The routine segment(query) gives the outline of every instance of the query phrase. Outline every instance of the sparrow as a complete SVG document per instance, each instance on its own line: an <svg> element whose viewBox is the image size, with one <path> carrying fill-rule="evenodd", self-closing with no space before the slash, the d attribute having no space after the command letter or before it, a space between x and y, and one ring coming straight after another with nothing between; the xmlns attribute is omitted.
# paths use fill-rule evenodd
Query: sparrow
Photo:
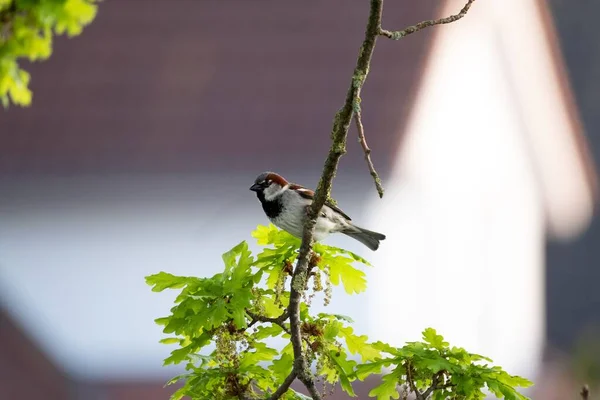
<svg viewBox="0 0 600 400"><path fill-rule="evenodd" d="M255 192L267 217L274 225L301 239L303 232L305 219L308 215L308 209L314 199L314 192L297 184L291 183L281 176L273 172L263 172L255 179L254 183L249 189ZM327 201L323 207L317 220L314 230L314 241L320 241L332 233L342 233L360 242L373 251L377 250L381 240L386 239L385 235L359 227L353 224L350 217L335 205Z"/></svg>

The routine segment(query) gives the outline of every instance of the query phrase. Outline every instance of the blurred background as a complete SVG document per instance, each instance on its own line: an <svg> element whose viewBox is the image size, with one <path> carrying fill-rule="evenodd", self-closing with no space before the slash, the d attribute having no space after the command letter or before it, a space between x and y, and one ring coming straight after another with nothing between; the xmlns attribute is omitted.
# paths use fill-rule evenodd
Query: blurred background
<svg viewBox="0 0 600 400"><path fill-rule="evenodd" d="M249 187L258 173L271 169L298 183L314 188L326 155L333 116L344 100L368 13L368 1L170 0L101 1L97 18L77 39L57 38L50 60L25 67L32 73L33 104L29 109L12 107L0 112L0 399L91 400L166 399L171 391L162 384L180 370L161 366L171 347L157 343L163 336L153 319L166 315L173 302L172 293L152 294L143 277L162 270L184 275L211 275L221 270L221 254L243 239L251 240L250 231L267 220ZM595 212L600 151L600 89L599 2L556 0L476 1L467 17L456 23L426 30L396 42L380 38L363 95L363 120L373 159L384 180L387 195L378 200L353 129L349 135L348 154L343 157L333 193L342 208L364 227L386 233L388 237L376 254L343 237L326 241L355 251L373 262L367 293L352 298L337 290L328 310L354 317L357 331L396 345L419 339L421 330L432 325L452 343L489 356L512 373L523 374L537 383L530 395L539 399L575 398L582 382L598 387L600 371L600 221ZM386 1L383 28L398 30L421 20L457 13L463 0ZM360 398L368 398L369 381L355 384ZM346 399L338 390L332 399Z"/></svg>

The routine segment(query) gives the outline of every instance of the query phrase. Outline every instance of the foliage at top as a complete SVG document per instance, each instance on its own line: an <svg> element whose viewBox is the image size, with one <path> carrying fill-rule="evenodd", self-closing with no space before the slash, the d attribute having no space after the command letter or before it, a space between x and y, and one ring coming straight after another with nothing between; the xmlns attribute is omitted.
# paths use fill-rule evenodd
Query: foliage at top
<svg viewBox="0 0 600 400"><path fill-rule="evenodd" d="M211 277L182 277L163 272L146 277L146 281L156 293L168 289L179 290L170 315L155 320L169 336L160 342L178 345L165 360L165 365L185 363L186 373L171 380L169 384L182 380L185 384L171 396L173 400L188 396L193 399L308 399L290 388L277 397L272 397L278 388L292 375L294 359L291 343L288 313L289 292L286 288L300 244L300 240L270 225L258 227L252 234L262 249L255 257L244 240L223 255L224 271ZM330 302L332 285L342 285L348 294L362 293L367 286L363 269L370 264L358 255L342 249L317 243L313 247L304 301L300 305L300 313L303 350L324 390L331 390L332 385L339 383L345 392L355 397L352 382L389 369L381 383L369 393L379 400L398 399L403 390L413 392L422 400L431 396L435 399L482 399L485 387L499 397L510 399L526 399L514 388L530 386L530 382L522 378L511 376L498 367L488 366L491 360L449 345L431 327L423 331L423 342L409 343L401 348L395 348L380 342L370 343L366 335L357 334L352 327L352 319L343 315L323 313L310 314L310 304L319 291L326 305ZM289 343L281 348L272 347L273 338L281 338Z"/></svg>
<svg viewBox="0 0 600 400"><path fill-rule="evenodd" d="M15 105L26 106L30 105L32 98L32 93L29 88L30 74L19 66L19 61L25 59L32 61L48 59L52 52L52 40L54 34L59 35L66 34L70 37L78 35L82 32L83 27L90 23L95 18L97 10L96 0L0 0L0 100L6 109L11 101Z"/></svg>

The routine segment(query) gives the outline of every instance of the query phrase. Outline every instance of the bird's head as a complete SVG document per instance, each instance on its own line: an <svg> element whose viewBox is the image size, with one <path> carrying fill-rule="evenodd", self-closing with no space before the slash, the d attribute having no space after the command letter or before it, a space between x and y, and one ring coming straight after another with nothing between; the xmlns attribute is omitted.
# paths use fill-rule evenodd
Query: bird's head
<svg viewBox="0 0 600 400"><path fill-rule="evenodd" d="M263 172L256 178L253 185L249 189L252 191L256 192L259 198L263 197L264 199L268 201L272 200L281 194L286 188L289 184L283 177L273 172Z"/></svg>

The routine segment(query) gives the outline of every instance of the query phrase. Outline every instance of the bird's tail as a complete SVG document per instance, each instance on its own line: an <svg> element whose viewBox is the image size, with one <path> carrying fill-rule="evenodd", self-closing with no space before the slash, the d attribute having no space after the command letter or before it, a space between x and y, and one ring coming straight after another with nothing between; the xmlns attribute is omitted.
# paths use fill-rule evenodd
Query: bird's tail
<svg viewBox="0 0 600 400"><path fill-rule="evenodd" d="M341 232L351 237L360 242L366 246L373 251L377 250L380 244L380 241L385 240L386 236L380 233L372 231L360 227L353 225L348 229Z"/></svg>

